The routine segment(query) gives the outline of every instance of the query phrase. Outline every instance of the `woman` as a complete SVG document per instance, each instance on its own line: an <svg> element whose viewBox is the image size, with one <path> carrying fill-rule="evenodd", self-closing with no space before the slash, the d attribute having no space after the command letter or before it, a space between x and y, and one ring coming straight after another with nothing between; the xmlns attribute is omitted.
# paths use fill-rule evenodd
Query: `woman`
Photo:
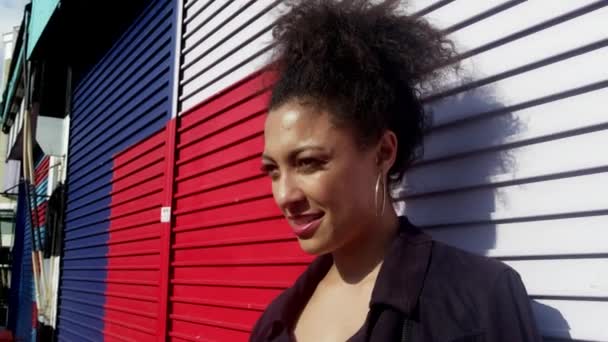
<svg viewBox="0 0 608 342"><path fill-rule="evenodd" d="M418 96L423 84L428 84L439 76L438 67L448 65L455 55L452 45L435 29L420 19L407 16L398 11L398 1L342 1L307 0L292 5L290 11L278 20L274 33L276 48L275 64L279 78L274 86L265 127L265 148L262 162L264 171L271 177L274 199L290 223L303 251L319 256L293 286L273 301L254 328L250 341L539 341L526 292L517 273L504 264L441 244L411 225L406 218L398 217L391 203L390 188L399 183L405 170L415 159L425 126L424 111Z"/></svg>

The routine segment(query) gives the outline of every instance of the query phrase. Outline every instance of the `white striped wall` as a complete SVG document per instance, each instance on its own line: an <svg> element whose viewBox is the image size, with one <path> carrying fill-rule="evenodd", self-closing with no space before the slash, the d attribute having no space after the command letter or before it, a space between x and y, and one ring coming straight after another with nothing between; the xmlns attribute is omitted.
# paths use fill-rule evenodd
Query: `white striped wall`
<svg viewBox="0 0 608 342"><path fill-rule="evenodd" d="M427 97L428 109L433 112L434 126L425 143L425 157L407 174L407 183L400 195L405 201L408 215L437 239L474 252L502 259L521 274L532 299L539 326L547 340L566 339L608 342L608 155L608 0L528 1L498 0L412 0L408 11L424 16L454 40L463 56L460 76L447 81L445 87ZM257 70L269 61L270 28L282 8L279 0L191 1L184 3L182 57L179 98L181 113Z"/></svg>

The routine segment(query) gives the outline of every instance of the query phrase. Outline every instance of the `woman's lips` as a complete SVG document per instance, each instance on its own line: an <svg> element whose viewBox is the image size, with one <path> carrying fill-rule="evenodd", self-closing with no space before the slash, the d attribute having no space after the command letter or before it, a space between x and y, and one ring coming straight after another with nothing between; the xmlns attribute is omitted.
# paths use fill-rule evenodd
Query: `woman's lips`
<svg viewBox="0 0 608 342"><path fill-rule="evenodd" d="M319 226L324 215L322 212L318 214L301 215L289 217L288 216L288 220L294 232L298 238L304 239L309 238L315 233Z"/></svg>

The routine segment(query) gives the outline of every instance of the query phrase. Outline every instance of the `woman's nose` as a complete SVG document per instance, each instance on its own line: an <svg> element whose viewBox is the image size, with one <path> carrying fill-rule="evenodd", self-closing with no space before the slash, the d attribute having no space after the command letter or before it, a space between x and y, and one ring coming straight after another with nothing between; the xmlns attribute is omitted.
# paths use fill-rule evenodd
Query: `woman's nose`
<svg viewBox="0 0 608 342"><path fill-rule="evenodd" d="M286 175L287 176L282 177L275 183L274 190L274 194L275 200L280 209L285 213L297 213L305 199L303 191L298 187L296 182L290 176Z"/></svg>

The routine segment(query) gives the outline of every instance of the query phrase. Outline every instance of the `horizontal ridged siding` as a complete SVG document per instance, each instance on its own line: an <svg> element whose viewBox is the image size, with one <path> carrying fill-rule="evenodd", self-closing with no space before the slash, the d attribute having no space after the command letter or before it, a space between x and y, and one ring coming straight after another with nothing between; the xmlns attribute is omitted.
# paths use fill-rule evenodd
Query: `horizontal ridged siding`
<svg viewBox="0 0 608 342"><path fill-rule="evenodd" d="M117 230L120 219L114 216L117 210L128 209L114 202L117 198L132 199L133 193L116 191L115 173L128 167L119 162L114 168L113 156L140 141L159 131L171 117L171 109L174 20L174 2L167 0L156 0L151 2L123 35L80 83L73 93L69 147L68 186L64 254L60 284L58 335L61 341L101 341L105 339L123 341L148 340L138 333L149 337L151 323L134 322L133 316L148 309L139 307L134 303L139 299L125 299L124 294L141 289L120 282L120 278L130 278L124 273L131 258L136 258L135 250L129 253L119 249L133 247L127 241L136 230ZM157 265L158 261L148 260L145 266ZM141 300L152 295L143 291ZM130 282L141 280L141 284L152 279L134 279ZM129 311L129 307L137 307L139 311ZM136 219L126 215L124 221ZM142 270L133 273L143 274L149 271ZM158 219L158 208L153 216ZM134 263L136 267L144 268L138 263ZM155 240L151 235L148 243Z"/></svg>
<svg viewBox="0 0 608 342"><path fill-rule="evenodd" d="M163 324L158 316L160 295L160 228L159 215L163 194L165 158L165 133L164 129L114 157L111 210L108 244L107 265L103 265L106 271L105 330L106 338L120 338L138 341L148 341L156 338L158 325ZM87 262L82 264L84 270L94 265Z"/></svg>
<svg viewBox="0 0 608 342"><path fill-rule="evenodd" d="M433 113L434 127L426 139L424 159L412 168L406 176L407 186L402 193L408 215L437 239L468 250L502 260L519 272L529 292L540 329L547 340L564 339L608 341L608 332L601 317L608 317L608 258L608 235L604 228L608 220L608 201L600 194L608 190L608 158L598 148L608 143L608 117L603 109L608 89L608 70L604 66L608 56L608 29L604 29L608 14L608 1L541 2L540 1L476 1L428 2L439 5L424 16L443 29L455 41L462 55L460 80L449 80L443 89L427 96L427 106Z"/></svg>
<svg viewBox="0 0 608 342"><path fill-rule="evenodd" d="M608 117L605 112L608 83L606 63L608 59L608 2L595 0L552 2L509 0L482 1L418 0L409 2L408 11L424 17L455 41L461 55L462 70L457 78L447 79L443 88L425 95L426 106L433 115L433 126L425 141L425 157L411 168L399 195L410 218L440 241L502 260L520 272L531 297L539 326L546 340L608 341L602 317L608 317L607 235L608 203L602 195L608 183L608 161L601 149L608 141ZM191 234L173 247L202 251L177 253L184 258L208 258L224 268L227 260L214 261L203 249L249 256L251 244L261 243L250 232L263 227L255 225L256 215L274 219L268 184L255 177L254 156L262 147L261 118L244 109L263 110L263 99L238 97L233 91L245 83L238 83L269 62L272 23L282 8L280 1L227 2L194 0L185 3L180 90L180 102L185 127L189 119L208 126L210 131L183 130L178 167L182 173L177 182L178 204L187 209L179 210L177 230ZM246 221L228 236L207 235L238 218ZM246 331L242 326L215 326L220 338L241 338L244 334L220 335L227 331ZM222 100L214 94L237 83L223 94L235 94L221 106L208 110L202 109ZM184 281L185 293L215 283ZM289 241L283 230L273 232L270 241ZM183 331L195 331L197 324L184 319ZM232 196L235 210L224 209L228 202L221 196ZM192 335L174 333L175 340L192 340ZM242 101L216 115L232 101ZM190 243L188 237L212 241ZM243 279L241 284L256 284Z"/></svg>
<svg viewBox="0 0 608 342"><path fill-rule="evenodd" d="M180 117L178 123L175 194L174 198L175 222L173 230L171 296L170 300L171 338L176 341L196 341L198 337L210 340L227 341L246 340L254 323L269 301L290 285L298 274L304 270L311 259L299 249L296 239L286 229L285 223L272 198L269 181L259 172L259 158L263 147L262 132L269 92L263 87L270 84L269 74L261 73L248 78Z"/></svg>

